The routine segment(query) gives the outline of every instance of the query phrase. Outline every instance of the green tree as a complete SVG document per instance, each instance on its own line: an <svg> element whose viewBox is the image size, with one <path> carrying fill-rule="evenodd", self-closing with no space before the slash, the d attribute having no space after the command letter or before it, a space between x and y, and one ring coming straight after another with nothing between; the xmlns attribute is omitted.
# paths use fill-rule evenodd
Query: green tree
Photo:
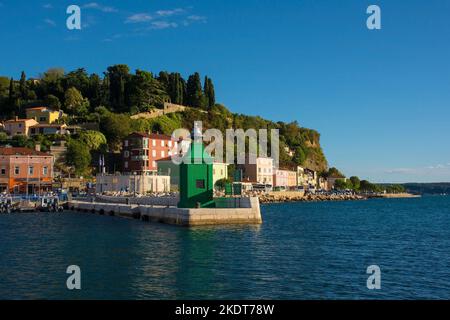
<svg viewBox="0 0 450 320"><path fill-rule="evenodd" d="M127 86L130 79L129 68L127 65L120 64L108 67L106 75L107 75L109 83L109 100L111 106L117 111L127 111L128 109L126 103L128 99L127 94Z"/></svg>
<svg viewBox="0 0 450 320"><path fill-rule="evenodd" d="M350 180L352 184L354 190L356 190L356 191L360 189L360 185L361 183L360 179L356 176L352 176L351 178L350 176Z"/></svg>
<svg viewBox="0 0 450 320"><path fill-rule="evenodd" d="M160 82L156 78L155 80L150 72L140 70L136 70L136 74L132 76L130 81L129 88L129 96L128 94L129 101L127 101L128 105L135 106L141 111L146 110L152 107L156 107L161 108L165 100L169 98Z"/></svg>
<svg viewBox="0 0 450 320"><path fill-rule="evenodd" d="M218 188L220 190L224 190L227 183L231 183L231 180L227 178L222 178L224 179L221 179L217 181L216 180L215 187Z"/></svg>
<svg viewBox="0 0 450 320"><path fill-rule="evenodd" d="M334 187L335 189L340 190L352 189L352 185L350 181L348 179L347 181L344 179L337 179L335 182Z"/></svg>
<svg viewBox="0 0 450 320"><path fill-rule="evenodd" d="M54 96L56 95L48 94L50 95L45 96L44 101L45 106L46 106L51 109L58 110L61 108L61 103L58 97Z"/></svg>
<svg viewBox="0 0 450 320"><path fill-rule="evenodd" d="M345 175L338 170L337 168L333 167L331 167L328 171L328 177L339 178L345 178Z"/></svg>
<svg viewBox="0 0 450 320"><path fill-rule="evenodd" d="M295 150L294 154L293 159L294 164L300 165L304 164L304 163L306 159L306 154L302 148L301 147L297 147Z"/></svg>
<svg viewBox="0 0 450 320"><path fill-rule="evenodd" d="M172 103L178 104L182 104L184 103L185 91L185 85L184 81L179 73L171 73L169 76L169 83L168 92Z"/></svg>
<svg viewBox="0 0 450 320"><path fill-rule="evenodd" d="M89 148L88 146L81 142L73 139L71 139L68 144L67 148L66 157L66 162L69 166L73 167L74 172L77 176L81 176L89 173L89 168L92 160Z"/></svg>
<svg viewBox="0 0 450 320"><path fill-rule="evenodd" d="M101 149L105 150L106 148L105 147L107 142L106 138L102 132L92 130L88 130L86 131L82 131L79 135L79 136L78 140L88 147L90 151L97 151Z"/></svg>
<svg viewBox="0 0 450 320"><path fill-rule="evenodd" d="M113 150L118 150L123 139L132 132L131 125L131 121L128 115L123 114L107 113L101 117L100 126L101 131L105 136L108 142L109 147Z"/></svg>
<svg viewBox="0 0 450 320"><path fill-rule="evenodd" d="M26 100L28 95L27 91L28 91L27 85L25 72L23 70L21 73L21 76L19 84L19 92L21 99Z"/></svg>
<svg viewBox="0 0 450 320"><path fill-rule="evenodd" d="M70 114L79 115L83 115L87 113L89 106L89 100L85 99L82 95L75 87L70 87L65 93L64 102L65 110Z"/></svg>
<svg viewBox="0 0 450 320"><path fill-rule="evenodd" d="M215 93L214 86L211 79L206 76L205 75L204 86L204 94L206 98L208 108L211 109L215 104L216 103L215 98Z"/></svg>
<svg viewBox="0 0 450 320"><path fill-rule="evenodd" d="M199 73L195 72L197 73L195 73L189 77L187 84L187 93L186 91L187 97L187 105L193 107L198 107L203 108L206 106L205 101L206 103L205 98L203 94L201 82Z"/></svg>

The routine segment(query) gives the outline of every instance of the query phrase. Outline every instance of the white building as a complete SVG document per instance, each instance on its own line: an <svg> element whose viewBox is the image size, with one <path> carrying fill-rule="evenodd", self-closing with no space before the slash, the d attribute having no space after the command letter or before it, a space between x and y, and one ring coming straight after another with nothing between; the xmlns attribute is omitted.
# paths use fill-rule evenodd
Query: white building
<svg viewBox="0 0 450 320"><path fill-rule="evenodd" d="M96 193L111 192L119 192L121 191L141 194L170 192L170 176L154 175L100 175L100 174L96 176Z"/></svg>

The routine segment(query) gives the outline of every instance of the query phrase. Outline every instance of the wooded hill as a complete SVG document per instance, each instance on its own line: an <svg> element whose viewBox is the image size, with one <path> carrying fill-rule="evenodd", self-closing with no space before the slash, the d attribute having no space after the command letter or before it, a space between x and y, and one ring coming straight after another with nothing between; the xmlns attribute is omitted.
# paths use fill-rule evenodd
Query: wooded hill
<svg viewBox="0 0 450 320"><path fill-rule="evenodd" d="M40 75L37 79L28 78L23 71L19 79L0 77L0 116L3 120L10 119L15 116L24 117L26 108L36 106L46 106L53 109L62 110L68 115L64 120L68 125L89 122L98 122L107 144L103 146L84 144L91 152L93 147L117 150L123 137L133 131L150 131L171 134L174 129L181 128L191 129L195 120L202 120L204 129L217 128L225 132L226 128L280 129L280 162L283 167L292 168L299 164L318 171L325 171L328 165L320 144L320 135L317 131L301 127L296 121L289 123L267 120L260 117L234 113L230 111L223 105L216 103L216 98L213 81L208 77L201 78L198 73L191 74L186 81L179 73L160 72L156 75L148 71L138 70L132 73L127 65L115 65L107 68L103 75L89 74L82 68L66 73L63 69L53 68ZM165 115L151 119L131 119L130 116L140 113L162 108L165 101L191 107L183 111ZM46 144L45 139L37 137L33 140L39 139ZM103 137L97 137L96 141L103 141ZM78 136L65 139L76 140Z"/></svg>

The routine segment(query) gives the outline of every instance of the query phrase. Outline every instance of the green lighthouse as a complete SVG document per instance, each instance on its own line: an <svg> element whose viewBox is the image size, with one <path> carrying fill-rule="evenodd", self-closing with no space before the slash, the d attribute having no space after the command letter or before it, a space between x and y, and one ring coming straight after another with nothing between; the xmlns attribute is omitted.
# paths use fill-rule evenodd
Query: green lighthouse
<svg viewBox="0 0 450 320"><path fill-rule="evenodd" d="M180 165L180 177L179 184L180 200L178 204L178 208L190 208L213 207L215 206L213 198L213 158L205 152L205 148L200 139L196 136L190 146L190 148L185 157ZM194 136L197 134L194 128Z"/></svg>

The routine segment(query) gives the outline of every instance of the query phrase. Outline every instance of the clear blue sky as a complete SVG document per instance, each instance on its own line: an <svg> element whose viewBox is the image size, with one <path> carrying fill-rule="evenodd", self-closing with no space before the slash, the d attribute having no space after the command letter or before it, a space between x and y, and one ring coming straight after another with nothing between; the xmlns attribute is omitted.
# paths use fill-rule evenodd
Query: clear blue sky
<svg viewBox="0 0 450 320"><path fill-rule="evenodd" d="M432 181L450 181L450 21L450 0L379 1L339 0L248 0L242 1L216 0L176 1L172 0L102 1L24 1L0 0L0 18L1 54L0 75L19 77L21 70L25 70L28 76L35 76L51 67L62 67L66 70L84 67L90 72L102 72L111 64L124 63L135 69L179 71L185 75L197 71L214 79L218 99L233 111L257 115L274 120L290 121L297 120L302 126L318 129L329 164L338 167L348 175L357 175L379 182ZM82 9L82 31L70 31L65 28L66 6L77 3ZM369 31L366 27L366 8L371 4L380 5L382 12L382 31Z"/></svg>

